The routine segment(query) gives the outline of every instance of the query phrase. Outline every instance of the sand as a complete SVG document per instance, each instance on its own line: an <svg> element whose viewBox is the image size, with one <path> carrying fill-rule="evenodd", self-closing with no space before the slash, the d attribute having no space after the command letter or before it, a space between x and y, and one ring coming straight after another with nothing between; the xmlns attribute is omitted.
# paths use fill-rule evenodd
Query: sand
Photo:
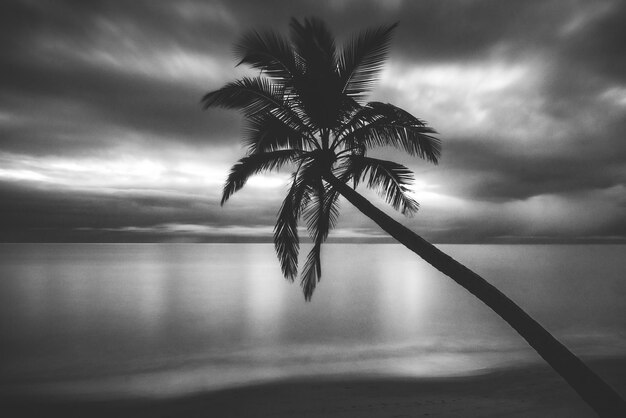
<svg viewBox="0 0 626 418"><path fill-rule="evenodd" d="M3 417L278 417L493 417L595 417L594 413L561 378L545 366L529 366L489 372L478 376L446 378L425 378L419 379L375 376L359 377L332 377L297 379L248 386L174 399L148 400L71 401L67 400L5 399L0 401ZM589 361L590 366L611 384L622 396L626 396L626 359L607 359L599 361Z"/></svg>

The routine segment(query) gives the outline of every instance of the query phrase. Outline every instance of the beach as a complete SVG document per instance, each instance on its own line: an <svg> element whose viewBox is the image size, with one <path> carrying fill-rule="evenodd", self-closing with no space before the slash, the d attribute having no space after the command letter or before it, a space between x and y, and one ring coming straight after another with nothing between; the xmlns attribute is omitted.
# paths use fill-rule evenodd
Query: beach
<svg viewBox="0 0 626 418"><path fill-rule="evenodd" d="M493 370L474 376L435 378L419 378L375 376L295 378L216 391L175 398L161 399L90 400L48 399L3 399L2 407L8 417L262 417L413 417L417 416L444 417L595 417L594 413L562 379L545 365L534 365L500 370ZM626 357L586 361L589 365L623 396L626 395Z"/></svg>

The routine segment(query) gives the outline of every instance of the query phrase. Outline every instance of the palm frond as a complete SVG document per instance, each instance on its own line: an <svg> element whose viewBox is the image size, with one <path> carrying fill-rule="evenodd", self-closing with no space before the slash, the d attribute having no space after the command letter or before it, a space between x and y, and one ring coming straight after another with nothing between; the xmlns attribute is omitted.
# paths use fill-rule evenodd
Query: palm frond
<svg viewBox="0 0 626 418"><path fill-rule="evenodd" d="M371 102L354 114L352 120L347 124L340 142L345 143L347 148L351 148L360 144L368 147L379 146L393 146L402 149L412 156L418 156L431 162L437 164L441 154L441 140L429 134L436 134L435 130L426 125L426 123L400 108L390 104L375 102Z"/></svg>
<svg viewBox="0 0 626 418"><path fill-rule="evenodd" d="M285 198L279 211L276 224L274 230L274 244L284 277L291 281L295 279L298 269L299 240L297 226L299 215L300 200L303 193L298 193L300 190L295 185L296 178L288 194Z"/></svg>
<svg viewBox="0 0 626 418"><path fill-rule="evenodd" d="M292 18L290 22L290 32L292 42L296 49L298 55L307 71L317 72L321 70L325 71L329 70L334 72L335 64L336 47L334 37L326 25L325 22L317 18L306 18L302 24L297 19Z"/></svg>
<svg viewBox="0 0 626 418"><path fill-rule="evenodd" d="M311 197L311 201L304 211L304 215L307 223L307 230L313 241L320 244L326 240L330 231L335 227L339 216L339 211L338 200L339 194L329 186L323 184L321 178L318 178L316 184L314 193Z"/></svg>
<svg viewBox="0 0 626 418"><path fill-rule="evenodd" d="M224 186L222 198L220 204L223 205L233 194L244 186L250 176L263 171L269 171L280 168L285 164L295 159L301 151L288 149L290 150L281 150L263 153L252 154L241 159L232 167Z"/></svg>
<svg viewBox="0 0 626 418"><path fill-rule="evenodd" d="M390 25L367 30L361 33L348 42L342 49L338 55L338 65L339 73L342 85L342 91L349 96L357 100L362 100L367 93L371 90L379 75L382 69L388 53L393 30L397 27L397 23Z"/></svg>
<svg viewBox="0 0 626 418"><path fill-rule="evenodd" d="M286 97L284 86L273 82L269 78L259 77L245 77L239 80L229 83L220 89L207 93L202 99L203 108L218 107L241 110L248 117L265 113L270 113L285 124L306 134L312 136L305 119L303 119L304 113L299 107L296 102Z"/></svg>
<svg viewBox="0 0 626 418"><path fill-rule="evenodd" d="M313 247L305 263L301 277L301 285L306 301L310 300L317 284L321 279L322 274L321 267L321 258L320 253L322 244L327 238L330 231L335 227L339 217L338 193L329 185L323 185L321 178L318 177L315 189L311 196L311 200L305 210L304 214L307 224L307 229L314 243Z"/></svg>
<svg viewBox="0 0 626 418"><path fill-rule="evenodd" d="M228 83L220 89L205 94L202 99L203 108L207 109L211 107L219 107L231 109L243 110L247 114L255 114L270 109L280 108L284 106L283 99L283 88L279 85L266 78L260 77L245 77L240 80Z"/></svg>
<svg viewBox="0 0 626 418"><path fill-rule="evenodd" d="M302 71L301 75L293 79L294 91L301 100L302 108L313 123L320 128L335 128L341 118L342 110L347 104L345 100L346 96L342 93L337 72L336 55L336 48L334 38L323 21L315 18L305 19L302 23L294 18L290 23L291 37Z"/></svg>
<svg viewBox="0 0 626 418"><path fill-rule="evenodd" d="M310 301L321 276L321 245L314 244L306 259L301 276L301 280L300 284L306 301Z"/></svg>
<svg viewBox="0 0 626 418"><path fill-rule="evenodd" d="M241 61L236 65L247 64L254 68L260 69L265 75L278 80L284 84L299 73L299 71L293 49L289 42L281 35L273 31L265 31L263 32L251 31L241 37L234 49L236 55Z"/></svg>
<svg viewBox="0 0 626 418"><path fill-rule="evenodd" d="M310 161L302 158L298 168L292 175L292 183L288 193L282 204L278 214L277 222L274 229L274 242L275 248L281 267L283 274L288 280L293 281L297 275L298 265L299 243L297 224L303 210L307 205L313 192L311 185L315 178Z"/></svg>
<svg viewBox="0 0 626 418"><path fill-rule="evenodd" d="M265 152L288 148L294 149L305 150L307 143L307 137L299 130L285 123L270 113L261 113L247 118L247 123L244 129L244 141L248 147L248 155L261 152Z"/></svg>
<svg viewBox="0 0 626 418"><path fill-rule="evenodd" d="M419 205L409 194L410 190L406 187L414 182L414 175L412 171L403 165L390 161L372 158L359 155L351 155L344 158L347 160L342 173L345 177L352 177L355 182L367 179L367 186L378 191L383 198L397 210L407 216L411 216L418 210Z"/></svg>
<svg viewBox="0 0 626 418"><path fill-rule="evenodd" d="M297 226L297 219L294 212L293 194L289 193L285 198L278 213L276 224L274 228L273 239L276 253L280 263L283 276L290 281L293 281L297 275L298 267L299 241Z"/></svg>

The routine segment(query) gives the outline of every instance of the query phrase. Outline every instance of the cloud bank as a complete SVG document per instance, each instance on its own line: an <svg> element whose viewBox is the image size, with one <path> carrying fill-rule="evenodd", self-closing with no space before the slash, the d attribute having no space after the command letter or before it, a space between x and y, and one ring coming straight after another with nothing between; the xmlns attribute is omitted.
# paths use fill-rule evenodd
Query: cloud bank
<svg viewBox="0 0 626 418"><path fill-rule="evenodd" d="M340 39L369 26L400 21L388 63L371 98L399 105L438 129L445 151L438 167L381 149L378 154L408 164L418 174L414 190L422 208L416 217L401 222L436 242L626 242L626 46L626 3L619 1L391 1L132 1L3 1L0 7L0 221L3 241L209 241L269 239L289 173L256 177L222 209L219 205L220 188L231 164L241 155L241 121L237 113L222 111L201 112L200 96L249 71L236 66L230 50L241 33L251 28L286 29L290 17L318 16L326 20ZM376 226L345 202L336 239L384 239ZM384 202L368 194L381 207Z"/></svg>

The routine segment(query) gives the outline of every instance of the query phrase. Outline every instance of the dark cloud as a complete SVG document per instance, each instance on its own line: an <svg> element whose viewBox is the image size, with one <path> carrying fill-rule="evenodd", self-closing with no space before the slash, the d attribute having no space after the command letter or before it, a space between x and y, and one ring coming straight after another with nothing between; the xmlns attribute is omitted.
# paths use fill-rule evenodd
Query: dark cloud
<svg viewBox="0 0 626 418"><path fill-rule="evenodd" d="M289 2L274 0L261 2L251 0L227 2L227 6L238 19L242 30L256 26L274 27L280 30L286 29L290 17L320 16L325 19L334 32L344 39L348 36L367 27L396 22L401 22L393 44L394 59L404 56L429 61L455 61L481 58L498 46L513 55L548 46L560 41L559 29L564 26L581 12L584 1L532 0L527 1L505 0L452 1L442 2L437 0L403 1L350 0L344 1L309 1Z"/></svg>
<svg viewBox="0 0 626 418"><path fill-rule="evenodd" d="M626 81L626 46L623 41L626 37L626 27L624 23L626 16L626 3L618 1L614 2L597 2L598 13L589 17L589 22L582 23L580 28L573 30L571 35L567 36L562 49L567 60L572 62L579 66L584 66L595 74L608 77L612 80L622 83Z"/></svg>
<svg viewBox="0 0 626 418"><path fill-rule="evenodd" d="M446 181L448 187L457 195L472 198L496 201L523 199L542 194L570 192L584 190L609 188L624 183L624 159L626 155L626 145L612 151L597 152L592 141L585 147L579 147L579 154L575 155L541 154L519 155L511 151L511 146L505 143L493 144L471 140L446 143L444 157L441 163L438 177ZM617 138L613 138L613 142L617 142Z"/></svg>
<svg viewBox="0 0 626 418"><path fill-rule="evenodd" d="M142 240L171 238L176 235L171 229L154 227L161 225L191 225L217 228L212 236L226 235L228 230L225 226L256 227L260 225L273 225L278 202L263 207L243 205L233 205L225 210L220 207L216 196L165 193L156 191L78 191L66 189L50 189L35 185L17 185L10 183L0 183L0 228L3 232L0 242L65 240L69 236L80 241L93 240L106 236L107 240L126 239L138 231L144 231ZM247 217L245 213L253 209L255 214L254 218ZM264 230L264 240L269 237Z"/></svg>
<svg viewBox="0 0 626 418"><path fill-rule="evenodd" d="M200 30L200 22L172 12L165 3L148 6L140 3L94 2L87 6L82 2L43 2L2 3L3 40L7 44L0 54L3 75L0 79L0 108L28 119L29 125L21 129L3 126L3 148L10 151L41 153L71 152L71 148L100 146L89 141L90 131L116 127L170 138L174 141L205 142L210 131L212 140L225 140L239 134L237 115L225 112L202 113L199 104L204 89L179 79L164 80L151 76L149 67L142 72L123 66L141 62L142 56L165 46L175 51L194 52L205 54L209 51L218 59L231 47L219 41L219 22L212 22ZM96 61L94 55L116 51L124 53L118 67L107 66ZM82 136L86 143L73 143L66 147L64 138ZM215 75L207 73L204 90L208 90ZM51 129L41 129L42 124Z"/></svg>

